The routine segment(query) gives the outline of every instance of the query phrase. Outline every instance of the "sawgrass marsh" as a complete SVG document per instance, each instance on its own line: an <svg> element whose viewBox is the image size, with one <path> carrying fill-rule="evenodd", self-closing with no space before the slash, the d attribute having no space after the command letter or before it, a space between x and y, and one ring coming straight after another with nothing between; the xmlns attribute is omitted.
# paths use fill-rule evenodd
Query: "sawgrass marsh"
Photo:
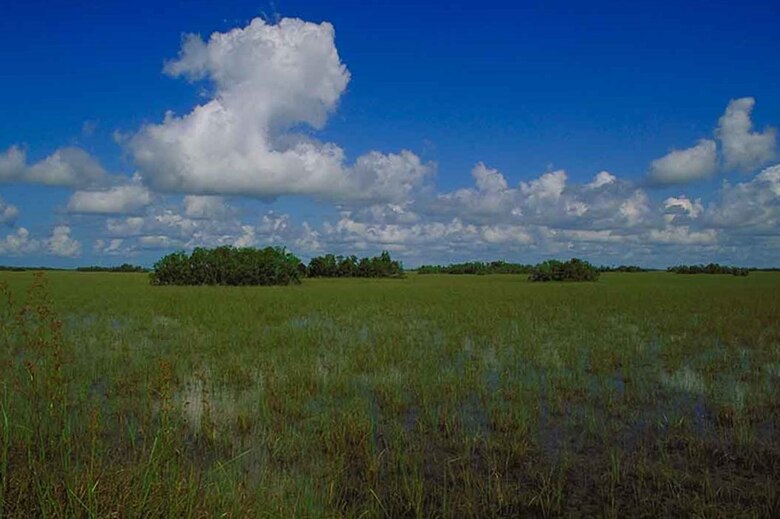
<svg viewBox="0 0 780 519"><path fill-rule="evenodd" d="M531 283L522 275L453 276L408 274L405 279L306 279L301 285L277 287L152 286L146 274L67 272L2 272L0 318L0 517L308 517L725 516L775 516L780 513L780 273L754 272L749 277L680 275L665 273L606 273L595 283Z"/></svg>

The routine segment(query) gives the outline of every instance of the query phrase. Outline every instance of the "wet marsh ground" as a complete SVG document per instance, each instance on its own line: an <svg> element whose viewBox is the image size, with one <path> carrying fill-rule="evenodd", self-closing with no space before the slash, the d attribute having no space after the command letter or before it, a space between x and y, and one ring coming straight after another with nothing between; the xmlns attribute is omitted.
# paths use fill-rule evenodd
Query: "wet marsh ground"
<svg viewBox="0 0 780 519"><path fill-rule="evenodd" d="M658 273L604 274L597 283L536 284L514 275L479 276L411 275L401 280L313 279L293 287L153 287L143 274L49 272L41 279L26 272L0 274L6 285L0 303L0 516L334 517L697 516L775 516L780 513L780 273L753 273L746 278Z"/></svg>

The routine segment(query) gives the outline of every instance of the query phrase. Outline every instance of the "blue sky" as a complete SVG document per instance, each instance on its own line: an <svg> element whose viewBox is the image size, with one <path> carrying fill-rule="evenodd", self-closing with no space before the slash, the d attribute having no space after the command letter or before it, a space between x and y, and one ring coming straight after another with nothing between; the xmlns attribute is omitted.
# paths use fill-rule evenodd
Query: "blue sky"
<svg viewBox="0 0 780 519"><path fill-rule="evenodd" d="M7 6L0 22L0 58L6 80L0 83L0 263L64 265L129 262L149 264L169 250L222 244L287 246L303 258L324 252L370 254L386 248L410 264L496 258L525 262L550 257L582 256L600 263L640 263L659 266L682 262L720 261L748 265L771 265L780 250L780 168L774 127L780 124L779 8L769 2L722 3L606 2L577 5L559 2L243 2L26 2ZM188 48L182 35L201 35Z"/></svg>

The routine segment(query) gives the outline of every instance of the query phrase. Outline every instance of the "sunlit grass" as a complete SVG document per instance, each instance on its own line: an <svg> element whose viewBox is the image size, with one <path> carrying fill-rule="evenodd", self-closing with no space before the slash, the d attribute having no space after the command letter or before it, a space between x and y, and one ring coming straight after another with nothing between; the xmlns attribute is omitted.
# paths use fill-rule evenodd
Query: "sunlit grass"
<svg viewBox="0 0 780 519"><path fill-rule="evenodd" d="M33 281L31 273L2 273L16 302L0 300L2 377L0 391L0 512L5 516L135 516L334 517L446 517L540 515L764 515L778 514L780 477L780 274L754 273L745 278L657 273L603 275L596 284L531 284L521 276L410 276L404 280L314 279L293 287L152 287L144 274L46 273L47 285L25 295Z"/></svg>

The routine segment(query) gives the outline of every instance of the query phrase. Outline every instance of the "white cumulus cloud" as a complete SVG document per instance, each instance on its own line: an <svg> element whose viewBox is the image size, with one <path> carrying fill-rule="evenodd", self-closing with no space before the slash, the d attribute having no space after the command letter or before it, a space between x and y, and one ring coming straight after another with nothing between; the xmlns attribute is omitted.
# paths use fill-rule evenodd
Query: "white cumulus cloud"
<svg viewBox="0 0 780 519"><path fill-rule="evenodd" d="M19 227L14 233L7 235L4 239L0 240L0 256L16 256L28 254L39 250L40 244L37 240L32 239L28 230L23 227Z"/></svg>
<svg viewBox="0 0 780 519"><path fill-rule="evenodd" d="M71 237L71 228L66 225L62 225L54 227L50 237L45 242L45 246L48 253L56 256L69 257L78 257L81 253L81 246L80 242Z"/></svg>
<svg viewBox="0 0 780 519"><path fill-rule="evenodd" d="M106 229L111 236L127 237L129 236L140 235L146 221L145 217L135 216L122 219L112 218L106 219Z"/></svg>
<svg viewBox="0 0 780 519"><path fill-rule="evenodd" d="M506 190L508 188L508 184L505 178L497 169L489 168L482 162L480 162L472 169L472 175L475 180L475 184L480 191L487 192L497 192Z"/></svg>
<svg viewBox="0 0 780 519"><path fill-rule="evenodd" d="M753 124L751 120L751 113L755 104L755 99L751 97L746 97L732 100L728 105L725 112L719 120L716 136L721 140L724 162L724 169L729 170L752 171L766 164L775 157L776 137L776 129L768 128L763 132L753 131Z"/></svg>
<svg viewBox="0 0 780 519"><path fill-rule="evenodd" d="M617 177L606 171L601 171L595 176L591 182L587 184L587 187L591 189L595 189L611 184L615 183L617 181Z"/></svg>
<svg viewBox="0 0 780 519"><path fill-rule="evenodd" d="M186 216L196 219L211 219L222 218L229 214L230 210L223 197L217 196L205 196L189 195L184 197L183 202Z"/></svg>
<svg viewBox="0 0 780 519"><path fill-rule="evenodd" d="M679 220L681 218L696 219L703 213L704 208L700 198L692 200L684 195L677 197L668 197L663 203L665 220L669 223Z"/></svg>
<svg viewBox="0 0 780 519"><path fill-rule="evenodd" d="M15 206L4 202L2 198L0 198L0 224L13 224L16 220L19 214L19 209Z"/></svg>
<svg viewBox="0 0 780 519"><path fill-rule="evenodd" d="M566 171L558 170L559 171L549 172L542 175L538 178L527 183L522 181L520 184L520 190L530 200L537 203L546 203L557 200L562 194L566 185L567 177Z"/></svg>
<svg viewBox="0 0 780 519"><path fill-rule="evenodd" d="M237 237L233 243L233 246L238 247L254 247L257 243L256 230L250 225L242 225L242 231L241 235Z"/></svg>
<svg viewBox="0 0 780 519"><path fill-rule="evenodd" d="M334 40L334 28L328 23L315 24L295 19L283 19L274 25L255 18L248 26L223 33L214 33L206 42L194 34L185 38L179 58L166 64L165 72L172 76L184 76L193 81L207 79L213 86L213 98L181 117L168 112L162 123L147 125L129 139L128 146L146 181L157 190L195 195L235 195L269 198L290 194L308 195L342 201L368 198L391 201L405 197L429 171L411 151L388 155L373 152L358 158L353 166L346 165L343 150L335 144L319 142L294 129L304 125L320 130L336 106L350 79L350 74L338 55Z"/></svg>
<svg viewBox="0 0 780 519"><path fill-rule="evenodd" d="M98 239L93 242L93 252L100 254L111 255L115 256L118 255L130 255L133 251L128 248L122 248L126 240L119 238L107 240L102 239Z"/></svg>
<svg viewBox="0 0 780 519"><path fill-rule="evenodd" d="M652 229L649 233L649 241L660 244L693 245L711 245L717 243L717 232L711 229L700 231L691 230L688 226L671 226L663 229Z"/></svg>
<svg viewBox="0 0 780 519"><path fill-rule="evenodd" d="M19 180L23 175L27 168L25 151L15 145L4 152L0 153L0 180L5 181L12 181Z"/></svg>
<svg viewBox="0 0 780 519"><path fill-rule="evenodd" d="M683 150L674 150L663 157L652 161L649 177L655 184L680 184L710 178L716 173L718 165L716 141L701 139L697 145Z"/></svg>
<svg viewBox="0 0 780 519"><path fill-rule="evenodd" d="M628 226L639 225L650 211L651 211L649 198L645 192L641 190L636 190L632 195L619 206L619 212L625 219Z"/></svg>
<svg viewBox="0 0 780 519"><path fill-rule="evenodd" d="M708 208L706 218L707 222L714 227L730 229L740 228L761 234L780 234L780 164L766 168L751 180L734 184L724 183L716 199Z"/></svg>
<svg viewBox="0 0 780 519"><path fill-rule="evenodd" d="M28 165L25 151L17 146L13 146L0 155L0 181L38 183L52 186L81 187L103 186L108 180L108 175L98 161L82 149L75 147L64 147L57 150L49 156L34 164Z"/></svg>
<svg viewBox="0 0 780 519"><path fill-rule="evenodd" d="M140 184L140 179L136 177L133 182L123 185L117 186L102 190L82 191L77 191L71 196L66 209L72 213L99 214L121 214L134 213L147 206L152 202L152 195L146 187Z"/></svg>

